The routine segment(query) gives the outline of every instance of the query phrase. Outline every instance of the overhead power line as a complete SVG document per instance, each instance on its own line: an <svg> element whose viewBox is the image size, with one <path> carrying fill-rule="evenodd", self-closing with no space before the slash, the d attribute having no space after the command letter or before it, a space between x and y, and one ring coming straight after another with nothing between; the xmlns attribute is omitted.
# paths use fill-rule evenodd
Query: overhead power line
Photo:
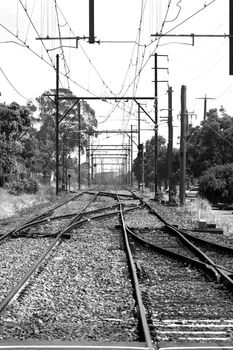
<svg viewBox="0 0 233 350"><path fill-rule="evenodd" d="M17 94L21 96L23 99L28 100L30 99L28 98L27 98L19 92L11 82L1 67L0 66L0 71L1 71L5 78Z"/></svg>

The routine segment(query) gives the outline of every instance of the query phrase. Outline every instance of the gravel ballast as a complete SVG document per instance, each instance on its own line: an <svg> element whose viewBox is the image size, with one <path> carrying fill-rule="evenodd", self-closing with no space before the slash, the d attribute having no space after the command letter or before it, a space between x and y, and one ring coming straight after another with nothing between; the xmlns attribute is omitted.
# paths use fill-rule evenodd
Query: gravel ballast
<svg viewBox="0 0 233 350"><path fill-rule="evenodd" d="M111 341L138 341L138 326L135 309L135 304L121 232L114 227L119 223L117 218L109 218L101 221L91 221L83 226L71 232L71 239L63 241L52 253L39 271L15 300L8 305L1 317L0 325L2 329L1 340L28 340L33 339L42 340ZM65 211L61 208L53 214L59 215L73 211L75 206L77 211L77 201L71 201ZM95 203L87 210L106 206L106 204L116 204L112 199L104 202ZM36 247L26 246L21 259L29 248L35 256ZM20 238L3 243L2 248L7 244L21 240ZM44 248L44 243L41 238L36 242ZM19 273L13 270L17 264L12 264L12 275ZM87 204L85 198L83 198L82 207ZM28 265L25 261L24 267Z"/></svg>

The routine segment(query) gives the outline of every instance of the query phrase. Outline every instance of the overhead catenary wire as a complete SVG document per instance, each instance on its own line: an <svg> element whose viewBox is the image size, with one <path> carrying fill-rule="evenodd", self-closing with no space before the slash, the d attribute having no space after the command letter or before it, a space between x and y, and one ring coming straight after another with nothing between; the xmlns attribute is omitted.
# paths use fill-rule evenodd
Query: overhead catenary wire
<svg viewBox="0 0 233 350"><path fill-rule="evenodd" d="M207 4L206 4L198 10L196 11L191 15L171 29L164 34L166 34L170 33L172 31L188 21L189 20L198 14L202 11L207 9L207 7L208 7L216 1L217 0L212 0L212 1ZM138 73L139 75L142 71L147 65L150 60L151 57L153 56L157 49L159 45L159 40L160 42L161 37L158 37L150 42L147 46L146 44L147 47L153 44L157 41L156 47L154 49L152 53L151 53ZM127 90L125 91L127 92L134 82L134 80L138 77L136 76L135 76L128 86ZM162 24L161 28L164 27L165 22L168 11L166 11L165 19L164 20ZM160 34L162 34L161 31L160 29Z"/></svg>
<svg viewBox="0 0 233 350"><path fill-rule="evenodd" d="M232 143L223 136L212 127L207 123L204 124L211 129L213 131L221 138L226 142L233 147L233 143Z"/></svg>
<svg viewBox="0 0 233 350"><path fill-rule="evenodd" d="M23 98L24 99L28 101L29 100L31 99L25 97L22 93L19 92L9 79L6 74L0 66L0 70L3 75L8 82L17 94Z"/></svg>
<svg viewBox="0 0 233 350"><path fill-rule="evenodd" d="M27 16L33 28L38 36L39 38L40 36L40 35L33 22L31 18L28 13L27 9L23 4L21 0L17 0L19 1ZM48 56L51 63L55 70L55 65L52 60L52 59L47 50L43 42L42 43L42 44L44 48L47 53Z"/></svg>
<svg viewBox="0 0 233 350"><path fill-rule="evenodd" d="M68 76L70 72L70 68L68 66L65 56L64 49L62 44L61 33L59 19L57 4L57 2L58 1L54 0L55 9L57 22L58 32L60 40L60 44L61 52L63 60L64 65L65 75L67 77L67 81L68 89L70 89L69 81Z"/></svg>

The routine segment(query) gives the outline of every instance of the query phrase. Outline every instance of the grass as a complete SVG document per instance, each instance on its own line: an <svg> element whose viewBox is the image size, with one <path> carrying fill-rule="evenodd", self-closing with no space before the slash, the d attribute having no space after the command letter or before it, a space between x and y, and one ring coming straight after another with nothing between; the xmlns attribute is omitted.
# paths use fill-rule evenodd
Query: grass
<svg viewBox="0 0 233 350"><path fill-rule="evenodd" d="M34 195L35 194L23 194L18 196L10 194L4 189L0 187L0 220L8 218L12 216L20 214L20 212L24 209L33 207L38 205L47 203L49 201L56 196L52 189L46 187L42 187L38 193Z"/></svg>

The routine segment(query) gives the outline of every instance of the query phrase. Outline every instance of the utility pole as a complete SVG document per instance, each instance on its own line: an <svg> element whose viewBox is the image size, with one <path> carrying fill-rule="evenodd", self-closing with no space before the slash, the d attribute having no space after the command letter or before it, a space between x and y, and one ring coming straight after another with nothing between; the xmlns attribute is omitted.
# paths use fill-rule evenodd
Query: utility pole
<svg viewBox="0 0 233 350"><path fill-rule="evenodd" d="M81 127L81 121L80 106L80 102L79 100L77 105L78 109L78 188L80 191L81 185L81 158L81 137L80 133Z"/></svg>
<svg viewBox="0 0 233 350"><path fill-rule="evenodd" d="M55 103L56 109L55 126L55 130L56 136L55 138L56 142L56 195L58 195L59 191L59 56L57 53L56 58L56 88Z"/></svg>
<svg viewBox="0 0 233 350"><path fill-rule="evenodd" d="M158 69L163 69L167 70L167 68L161 67L158 68L158 56L166 56L167 58L167 55L158 55L156 52L154 55L154 87L155 115L154 119L155 127L155 135L154 133L155 140L154 159L155 157L154 172L154 181L155 193L154 200L157 201L159 196L158 195L158 154L159 148L158 129L158 82L168 82L164 80L162 80L158 81Z"/></svg>
<svg viewBox="0 0 233 350"><path fill-rule="evenodd" d="M141 189L143 193L144 191L144 144L142 144L142 188Z"/></svg>
<svg viewBox="0 0 233 350"><path fill-rule="evenodd" d="M131 149L130 153L131 152L130 156L131 162L131 167L130 180L130 184L132 187L133 183L133 173L132 169L133 161L133 125L131 125Z"/></svg>
<svg viewBox="0 0 233 350"><path fill-rule="evenodd" d="M173 128L172 103L172 87L169 87L168 90L168 172L169 192L169 202L173 201L172 200L172 191L173 187L172 180L172 161L173 141Z"/></svg>
<svg viewBox="0 0 233 350"><path fill-rule="evenodd" d="M233 75L233 0L229 0L229 74L232 75Z"/></svg>
<svg viewBox="0 0 233 350"><path fill-rule="evenodd" d="M131 181L131 156L130 145L131 143L130 136L129 134L128 143L128 149L127 153L128 165L127 182L128 185L130 185Z"/></svg>
<svg viewBox="0 0 233 350"><path fill-rule="evenodd" d="M155 141L154 154L154 158L155 162L154 167L154 184L155 190L154 188L155 193L154 198L156 200L158 200L158 125L157 127L158 123L158 76L157 72L158 68L157 59L157 53L155 53L154 56L154 88L155 108L155 130L154 137Z"/></svg>
<svg viewBox="0 0 233 350"><path fill-rule="evenodd" d="M180 186L179 190L180 204L181 206L185 204L185 189L186 169L186 128L187 120L186 122L187 117L186 104L186 86L182 85L181 90L181 125L180 146Z"/></svg>
<svg viewBox="0 0 233 350"><path fill-rule="evenodd" d="M92 153L91 155L91 186L93 184L94 174L94 157Z"/></svg>
<svg viewBox="0 0 233 350"><path fill-rule="evenodd" d="M89 42L90 44L94 44L95 43L94 28L94 0L89 0Z"/></svg>
<svg viewBox="0 0 233 350"><path fill-rule="evenodd" d="M140 139L140 107L138 104L138 152L139 168L139 175L138 188L140 191L141 172L142 174L141 161L141 154L140 150L141 146Z"/></svg>
<svg viewBox="0 0 233 350"><path fill-rule="evenodd" d="M88 141L88 148L86 152L88 153L86 153L87 157L87 162L88 178L88 187L90 187L91 180L90 176L91 178L90 165L90 136L89 134Z"/></svg>
<svg viewBox="0 0 233 350"><path fill-rule="evenodd" d="M203 99L204 101L204 112L203 119L205 122L206 118L207 106L207 100L210 99L216 99L214 98L208 97L207 98L206 93L204 97L196 98L197 99Z"/></svg>

